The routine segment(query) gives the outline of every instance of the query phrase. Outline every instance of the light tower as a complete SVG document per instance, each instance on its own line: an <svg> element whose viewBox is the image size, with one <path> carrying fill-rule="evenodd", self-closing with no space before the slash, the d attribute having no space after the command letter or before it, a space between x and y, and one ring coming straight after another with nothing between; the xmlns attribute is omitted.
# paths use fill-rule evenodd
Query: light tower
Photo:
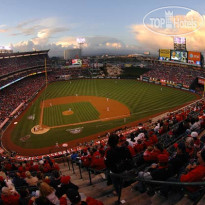
<svg viewBox="0 0 205 205"><path fill-rule="evenodd" d="M82 38L77 38L76 40L78 44L81 51L81 57L82 55L82 49L83 45L85 42L85 38L84 38L80 37Z"/></svg>

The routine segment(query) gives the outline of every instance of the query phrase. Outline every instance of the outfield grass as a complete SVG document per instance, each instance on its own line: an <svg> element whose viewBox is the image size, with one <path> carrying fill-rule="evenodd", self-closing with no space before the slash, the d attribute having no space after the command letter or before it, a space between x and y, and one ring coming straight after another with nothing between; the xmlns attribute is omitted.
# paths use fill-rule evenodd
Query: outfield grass
<svg viewBox="0 0 205 205"><path fill-rule="evenodd" d="M161 92L161 86L137 81L135 80L109 80L99 79L101 80L78 80L57 82L50 84L47 88L28 110L21 120L16 126L12 133L12 141L19 146L26 148L38 148L55 145L56 141L60 143L66 142L70 140L87 136L113 128L128 123L132 122L151 115L174 108L185 103L196 99L196 96L191 93L167 87L163 87ZM81 95L106 97L119 101L128 107L131 113L131 117L124 119L120 119L103 122L98 122L69 127L69 129L79 127L83 127L83 132L74 135L66 131L68 128L65 127L52 129L47 133L40 135L35 135L30 132L31 128L39 123L40 115L40 104L43 99L50 99L67 96L75 96L76 94ZM90 103L83 102L81 103L77 103L53 106L52 108L52 117L48 112L45 107L43 121L48 126L66 124L72 122L79 122L86 121L98 118L99 113L94 109ZM63 117L61 112L66 110L69 106L76 110L76 116L71 116ZM29 134L31 137L25 142L21 142L19 139ZM28 120L28 116L32 115L35 114L35 120ZM82 110L86 110L83 115L82 114Z"/></svg>

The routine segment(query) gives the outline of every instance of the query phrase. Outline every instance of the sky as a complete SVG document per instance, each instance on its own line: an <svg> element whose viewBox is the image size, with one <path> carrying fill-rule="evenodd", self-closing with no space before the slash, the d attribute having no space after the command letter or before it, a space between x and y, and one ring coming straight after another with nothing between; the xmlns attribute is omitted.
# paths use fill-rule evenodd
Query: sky
<svg viewBox="0 0 205 205"><path fill-rule="evenodd" d="M149 31L143 24L143 19L148 12L161 7L170 6L178 6L190 8L200 13L203 18L205 17L205 0L174 0L170 1L162 0L96 0L16 0L0 0L0 46L11 46L14 51L26 51L46 49L50 49L49 55L54 56L63 56L63 51L67 48L78 48L76 38L80 37L84 37L86 41L83 47L83 51L84 55L93 55L101 53L106 54L121 54L138 53L146 51L156 54L159 48L173 48L173 37L169 36L165 36ZM200 28L195 32L185 35L187 42L187 49L205 52L205 26L203 23ZM177 15L188 15L183 11Z"/></svg>

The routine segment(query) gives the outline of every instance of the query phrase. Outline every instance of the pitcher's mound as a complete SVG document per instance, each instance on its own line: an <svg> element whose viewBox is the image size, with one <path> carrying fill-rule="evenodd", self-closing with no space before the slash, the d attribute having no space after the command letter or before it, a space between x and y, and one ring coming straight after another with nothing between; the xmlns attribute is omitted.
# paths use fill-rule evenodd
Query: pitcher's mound
<svg viewBox="0 0 205 205"><path fill-rule="evenodd" d="M34 134L43 134L49 131L51 129L47 127L42 127L38 125L37 125L35 126L31 129L31 132Z"/></svg>
<svg viewBox="0 0 205 205"><path fill-rule="evenodd" d="M74 112L72 110L68 110L61 113L64 115L72 115Z"/></svg>

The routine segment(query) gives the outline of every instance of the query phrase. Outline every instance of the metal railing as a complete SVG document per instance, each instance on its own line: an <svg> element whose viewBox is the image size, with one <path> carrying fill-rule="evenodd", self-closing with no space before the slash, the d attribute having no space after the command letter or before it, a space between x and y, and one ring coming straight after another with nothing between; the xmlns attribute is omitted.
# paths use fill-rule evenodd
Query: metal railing
<svg viewBox="0 0 205 205"><path fill-rule="evenodd" d="M166 181L152 180L148 180L142 179L135 177L136 181L140 181L145 183L146 184L164 185L176 186L180 187L191 186L198 186L203 187L201 195L196 199L195 200L194 204L198 204L196 203L202 198L205 193L205 182L178 182ZM109 173L110 176L118 177L121 183L120 184L119 190L117 203L120 204L120 200L122 192L123 180L126 179L126 180L128 179L132 180L133 179L132 177L134 176L130 176L129 172L121 173L120 174L114 173Z"/></svg>

